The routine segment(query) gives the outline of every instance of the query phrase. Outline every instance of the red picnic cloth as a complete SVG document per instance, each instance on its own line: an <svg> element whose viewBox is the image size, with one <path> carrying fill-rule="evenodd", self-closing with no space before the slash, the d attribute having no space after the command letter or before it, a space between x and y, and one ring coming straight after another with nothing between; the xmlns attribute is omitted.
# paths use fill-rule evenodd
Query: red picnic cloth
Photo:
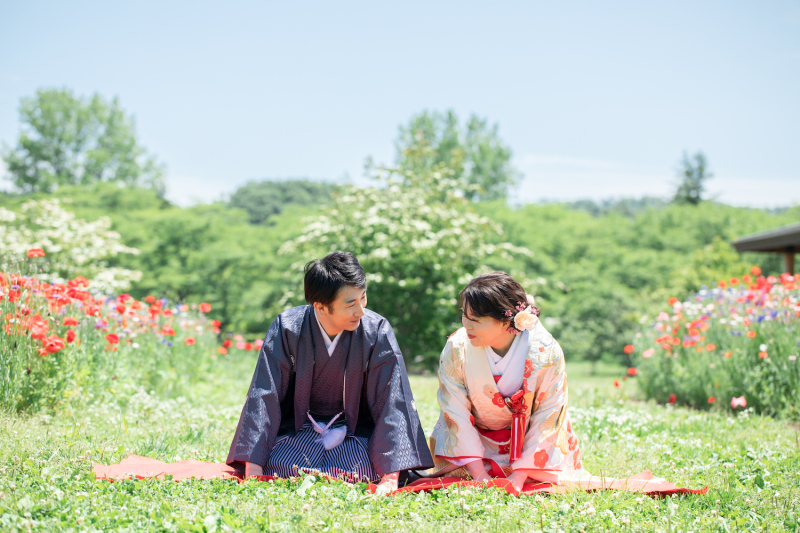
<svg viewBox="0 0 800 533"><path fill-rule="evenodd" d="M107 465L94 465L93 471L98 479L106 479L112 481L131 478L142 479L163 477L170 474L176 480L191 478L206 479L234 479L240 482L244 480L241 473L224 463L212 463L194 460L188 460L172 463L163 462L156 459L135 455L130 455L117 464ZM624 479L595 478L584 480L579 484L526 483L519 494L507 479L498 478L491 481L487 485L501 488L514 495L531 495L537 493L565 493L571 490L622 490L660 496L671 494L705 494L709 488L695 489L682 488L655 477L650 471L646 471ZM420 479L393 492L392 495L441 489L452 486L471 487L481 487L485 484L452 477L444 477L432 479ZM270 476L257 476L257 480L266 481L276 478ZM375 492L377 485L369 485L368 491Z"/></svg>

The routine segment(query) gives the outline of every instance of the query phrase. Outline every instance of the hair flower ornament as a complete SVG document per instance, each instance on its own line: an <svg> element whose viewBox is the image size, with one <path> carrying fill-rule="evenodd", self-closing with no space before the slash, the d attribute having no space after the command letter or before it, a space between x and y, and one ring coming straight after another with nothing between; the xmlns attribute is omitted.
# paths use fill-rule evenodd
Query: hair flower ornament
<svg viewBox="0 0 800 533"><path fill-rule="evenodd" d="M524 331L533 329L537 324L539 319L532 309L532 297L529 297L528 302L524 303L518 301L514 311L508 310L505 312L505 316L512 317L513 315L513 321L511 326L507 328L507 332L516 335Z"/></svg>

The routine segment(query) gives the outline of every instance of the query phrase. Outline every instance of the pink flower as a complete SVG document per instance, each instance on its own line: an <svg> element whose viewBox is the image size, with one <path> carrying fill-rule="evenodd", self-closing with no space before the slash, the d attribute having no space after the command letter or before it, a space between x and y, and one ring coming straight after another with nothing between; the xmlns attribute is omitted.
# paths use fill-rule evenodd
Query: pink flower
<svg viewBox="0 0 800 533"><path fill-rule="evenodd" d="M642 354L642 355L644 358L648 358L655 354L655 349L653 348L649 348L651 349L645 350Z"/></svg>
<svg viewBox="0 0 800 533"><path fill-rule="evenodd" d="M733 397L731 401L731 407L735 409L737 406L742 407L746 407L747 403L745 398L743 395L739 397Z"/></svg>
<svg viewBox="0 0 800 533"><path fill-rule="evenodd" d="M797 356L795 355L788 356L788 358L790 361L795 361L797 358Z"/></svg>

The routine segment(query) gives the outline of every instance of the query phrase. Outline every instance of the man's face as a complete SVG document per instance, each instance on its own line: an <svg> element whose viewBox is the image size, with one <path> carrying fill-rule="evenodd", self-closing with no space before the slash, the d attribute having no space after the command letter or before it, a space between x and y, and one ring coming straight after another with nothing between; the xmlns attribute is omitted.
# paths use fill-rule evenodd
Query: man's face
<svg viewBox="0 0 800 533"><path fill-rule="evenodd" d="M326 307L319 303L314 304L321 324L328 334L332 336L344 330L353 331L357 329L364 314L367 303L366 288L346 286L340 289L335 300L330 306Z"/></svg>

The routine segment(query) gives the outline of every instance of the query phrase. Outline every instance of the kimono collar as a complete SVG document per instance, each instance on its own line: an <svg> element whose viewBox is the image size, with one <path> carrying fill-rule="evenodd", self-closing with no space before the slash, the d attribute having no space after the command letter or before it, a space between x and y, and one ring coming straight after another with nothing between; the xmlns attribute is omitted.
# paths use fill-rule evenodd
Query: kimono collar
<svg viewBox="0 0 800 533"><path fill-rule="evenodd" d="M320 322L315 308L313 311L316 321L318 325L329 356L332 356L337 345L341 337L343 332L338 333L332 341L329 336L322 326Z"/></svg>
<svg viewBox="0 0 800 533"><path fill-rule="evenodd" d="M524 378L525 366L525 361L527 357L529 340L529 331L525 330L520 334L515 336L511 346L505 356L501 357L494 352L491 347L487 346L485 348L490 370L494 376L501 376L497 384L498 391L505 398L511 397L515 393L520 390Z"/></svg>

